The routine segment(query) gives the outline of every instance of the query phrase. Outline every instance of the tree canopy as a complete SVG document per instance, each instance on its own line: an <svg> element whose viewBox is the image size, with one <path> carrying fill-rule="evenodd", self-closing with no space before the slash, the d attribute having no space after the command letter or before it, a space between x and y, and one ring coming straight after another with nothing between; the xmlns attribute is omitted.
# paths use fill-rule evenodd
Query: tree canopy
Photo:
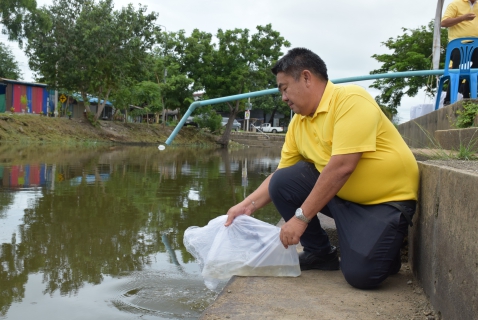
<svg viewBox="0 0 478 320"><path fill-rule="evenodd" d="M182 67L187 75L195 81L195 88L203 88L206 92L208 98L223 97L267 88L273 76L270 71L272 65L282 54L282 47L289 47L290 43L281 36L279 32L273 30L271 24L264 26L256 26L257 32L252 35L248 29L220 30L216 33L217 43L213 42L211 34L195 30L187 38L184 33L178 33L178 41L174 50L183 62ZM233 121L240 109L241 104L239 100L234 103L226 103L229 113L229 120L220 143L227 146Z"/></svg>
<svg viewBox="0 0 478 320"><path fill-rule="evenodd" d="M10 79L17 80L21 79L21 72L19 68L18 62L16 61L10 48L4 44L0 43L0 78L6 78Z"/></svg>
<svg viewBox="0 0 478 320"><path fill-rule="evenodd" d="M126 78L137 78L146 72L147 66L145 62L160 30L154 23L158 14L153 12L146 15L146 7L139 6L137 11L132 4L115 11L112 0L89 1L77 0L54 0L53 5L41 9L49 18L51 27L47 32L40 30L29 35L26 51L29 61L30 68L38 74L41 80L54 88L61 88L69 91L80 92L85 102L90 94L97 97L99 101L104 101L99 105L94 119L98 119L112 90L118 89ZM86 109L90 112L89 106L85 105Z"/></svg>
<svg viewBox="0 0 478 320"><path fill-rule="evenodd" d="M152 60L152 64L149 75L148 80L153 81L158 83L160 89L163 108L170 109L174 109L179 108L181 112L185 112L187 108L193 101L193 80L187 76L183 66L183 61L176 55L170 52L169 48L176 46L178 40L175 32L168 33L164 32L161 36L158 46L155 47L151 56Z"/></svg>
<svg viewBox="0 0 478 320"><path fill-rule="evenodd" d="M17 40L22 38L25 34L24 27L24 21L31 18L32 14L36 9L37 5L35 0L2 0L0 3L0 21L3 26L2 32L9 35L9 40Z"/></svg>
<svg viewBox="0 0 478 320"><path fill-rule="evenodd" d="M37 5L36 0L0 0L0 22L3 26L1 33L8 34L8 39L17 41L21 47L25 38L32 34L32 31L43 30L44 28L48 28L49 19L45 13L37 9Z"/></svg>
<svg viewBox="0 0 478 320"><path fill-rule="evenodd" d="M398 72L430 69L432 65L433 31L434 20L433 20L426 26L422 26L415 29L411 29L403 28L403 34L381 43L388 48L391 52L386 54L374 54L372 57L382 64L380 68L369 72L373 74L392 72ZM392 78L375 80L371 86L381 91L380 95L376 97L378 103L391 109L392 112L396 113L396 108L400 105L402 97L405 95L412 97L416 95L420 89L424 88L428 94L433 94L435 90L436 84L434 80L427 77L412 77L410 78ZM441 29L442 54L446 51L447 37L447 29ZM443 68L445 55L441 54L440 68Z"/></svg>

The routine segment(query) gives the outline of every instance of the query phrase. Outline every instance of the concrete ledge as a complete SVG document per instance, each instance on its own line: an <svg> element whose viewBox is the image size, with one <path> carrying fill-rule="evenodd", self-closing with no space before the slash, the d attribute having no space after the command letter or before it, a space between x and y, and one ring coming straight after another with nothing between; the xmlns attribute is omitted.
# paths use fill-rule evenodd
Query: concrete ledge
<svg viewBox="0 0 478 320"><path fill-rule="evenodd" d="M459 150L460 146L468 147L474 149L477 144L478 138L478 128L474 127L474 128L457 129L443 130L439 130L435 131L434 136L436 141L443 149L450 150Z"/></svg>
<svg viewBox="0 0 478 320"><path fill-rule="evenodd" d="M230 140L245 145L252 147L282 147L285 140L285 134L268 134L266 135L261 133L245 132L231 132Z"/></svg>
<svg viewBox="0 0 478 320"><path fill-rule="evenodd" d="M418 211L414 217L415 225L411 230L409 237L410 264L416 277L419 281L435 309L440 312L444 319L477 319L478 309L478 205L477 197L478 193L478 175L466 171L435 165L425 162L420 162L420 198Z"/></svg>
<svg viewBox="0 0 478 320"><path fill-rule="evenodd" d="M410 148L425 148L434 147L432 139L436 130L448 130L452 128L451 125L456 119L456 111L461 109L461 102L459 102L448 106L402 124L398 125L398 130Z"/></svg>
<svg viewBox="0 0 478 320"><path fill-rule="evenodd" d="M470 135L468 129L455 129L453 126L457 119L457 110L463 110L462 104L467 100L462 100L425 115L402 124L398 125L398 130L410 148L436 148L436 142L438 141L443 149L450 150L458 150L460 146L460 142L465 145L469 140ZM474 125L478 126L478 115L475 119ZM478 104L478 100L468 99L472 101ZM460 136L459 130L465 132Z"/></svg>

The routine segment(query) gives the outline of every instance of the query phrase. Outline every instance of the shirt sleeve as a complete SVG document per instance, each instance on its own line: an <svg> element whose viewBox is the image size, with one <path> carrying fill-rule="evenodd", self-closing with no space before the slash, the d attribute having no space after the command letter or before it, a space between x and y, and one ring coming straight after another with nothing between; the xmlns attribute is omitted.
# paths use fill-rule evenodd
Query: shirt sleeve
<svg viewBox="0 0 478 320"><path fill-rule="evenodd" d="M291 166L304 159L299 152L296 142L296 137L295 135L296 123L301 120L299 115L294 115L293 119L289 125L286 135L284 144L282 148L281 155L281 159L279 163L278 168L279 169Z"/></svg>
<svg viewBox="0 0 478 320"><path fill-rule="evenodd" d="M448 5L443 16L441 20L442 21L449 18L456 18L457 16L457 10L456 6L452 3Z"/></svg>
<svg viewBox="0 0 478 320"><path fill-rule="evenodd" d="M332 156L336 155L363 152L371 152L376 151L377 132L382 112L376 104L363 96L356 94L347 97L336 106L332 145Z"/></svg>

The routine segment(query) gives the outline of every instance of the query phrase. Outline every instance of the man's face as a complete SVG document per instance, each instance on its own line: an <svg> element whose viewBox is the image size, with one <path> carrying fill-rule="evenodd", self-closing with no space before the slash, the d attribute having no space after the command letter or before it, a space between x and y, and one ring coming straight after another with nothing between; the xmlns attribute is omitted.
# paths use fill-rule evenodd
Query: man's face
<svg viewBox="0 0 478 320"><path fill-rule="evenodd" d="M296 81L293 76L280 72L276 75L276 79L279 91L280 91L282 96L282 100L287 103L292 111L297 114L304 115L308 115L311 113L310 106L308 106L309 99L307 97L306 86L304 78L302 76Z"/></svg>

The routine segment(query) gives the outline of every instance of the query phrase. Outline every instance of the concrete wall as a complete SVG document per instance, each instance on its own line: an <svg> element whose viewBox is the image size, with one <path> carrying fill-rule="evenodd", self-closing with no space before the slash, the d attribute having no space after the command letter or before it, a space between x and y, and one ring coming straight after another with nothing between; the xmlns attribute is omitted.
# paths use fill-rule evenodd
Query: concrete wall
<svg viewBox="0 0 478 320"><path fill-rule="evenodd" d="M476 150L478 143L478 130L477 126L472 128L458 129L443 130L439 130L435 131L434 136L435 139L443 149L450 150L459 150L460 146L461 146Z"/></svg>
<svg viewBox="0 0 478 320"><path fill-rule="evenodd" d="M456 120L456 111L462 108L461 101L428 114L399 125L398 129L404 139L411 148L433 148L434 139L434 132L437 130L447 130L453 128L452 125Z"/></svg>
<svg viewBox="0 0 478 320"><path fill-rule="evenodd" d="M414 217L414 226L410 228L409 243L410 262L415 275L419 281L434 308L441 313L443 319L478 319L478 175L446 167L442 167L420 161L420 198L418 210Z"/></svg>
<svg viewBox="0 0 478 320"><path fill-rule="evenodd" d="M285 134L265 134L257 132L256 133L240 132L231 132L230 140L238 143L252 147L280 147L284 144L285 138Z"/></svg>

